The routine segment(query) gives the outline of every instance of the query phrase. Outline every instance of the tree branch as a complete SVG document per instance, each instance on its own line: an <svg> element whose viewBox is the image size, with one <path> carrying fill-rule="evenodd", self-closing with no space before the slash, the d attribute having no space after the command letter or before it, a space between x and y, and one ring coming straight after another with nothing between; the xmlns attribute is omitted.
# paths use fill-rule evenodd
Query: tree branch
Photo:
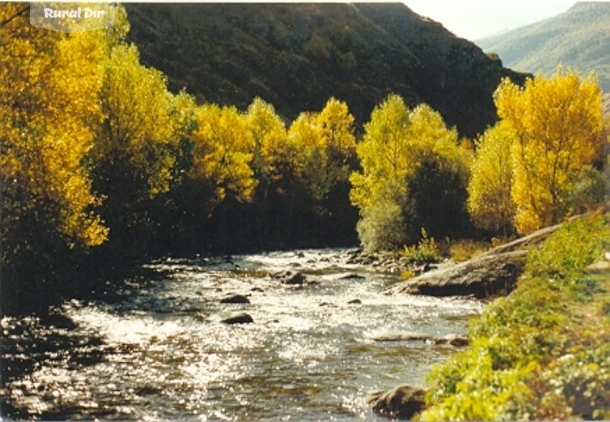
<svg viewBox="0 0 610 422"><path fill-rule="evenodd" d="M30 10L30 5L28 5L14 15L7 19L1 22L0 23L0 28L2 28L16 18L22 15L26 12Z"/></svg>

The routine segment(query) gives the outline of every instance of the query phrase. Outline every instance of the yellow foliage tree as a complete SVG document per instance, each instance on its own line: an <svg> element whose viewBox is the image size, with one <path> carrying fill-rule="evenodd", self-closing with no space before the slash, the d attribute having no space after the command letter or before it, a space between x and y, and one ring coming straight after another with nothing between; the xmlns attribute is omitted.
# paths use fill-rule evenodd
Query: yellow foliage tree
<svg viewBox="0 0 610 422"><path fill-rule="evenodd" d="M330 160L339 166L347 164L348 160L353 157L355 150L355 138L353 131L354 118L350 113L347 104L334 98L330 98L321 112L317 114L316 119L317 124L321 127L325 147Z"/></svg>
<svg viewBox="0 0 610 422"><path fill-rule="evenodd" d="M288 131L288 139L291 149L294 153L294 163L293 167L296 171L294 175L303 180L303 184L315 199L322 199L329 190L331 183L326 170L329 166L328 159L325 149L325 140L321 126L317 124L316 113L305 112L300 114L296 120L292 123Z"/></svg>
<svg viewBox="0 0 610 422"><path fill-rule="evenodd" d="M304 178L304 182L314 199L319 200L323 199L337 182L347 180L349 173L349 162L353 158L355 150L355 138L353 134L353 123L354 119L345 103L331 97L321 112L315 113L309 112L301 113L288 129L288 140L291 146L296 153L296 167L300 175Z"/></svg>
<svg viewBox="0 0 610 422"><path fill-rule="evenodd" d="M43 217L50 231L57 230L69 245L95 246L105 241L107 230L92 209L99 201L91 192L91 181L83 160L93 145L94 137L104 115L97 98L103 77L106 48L106 38L103 31L67 34L35 28L29 24L29 6L18 3L1 3L0 8L0 138L0 179L2 184L3 238L12 224L16 224L28 213L34 212Z"/></svg>
<svg viewBox="0 0 610 422"><path fill-rule="evenodd" d="M355 157L356 143L353 126L354 122L354 118L349 111L347 104L334 98L330 98L321 112L315 116L315 123L321 128L323 140L323 146L328 163L327 169L328 176L333 184L339 181L347 181L349 177L350 167L351 163Z"/></svg>
<svg viewBox="0 0 610 422"><path fill-rule="evenodd" d="M410 135L410 113L403 100L398 95L390 95L384 102L373 110L370 121L365 126L365 133L363 141L357 147L357 152L363 171L351 173L350 180L353 186L350 192L350 198L353 204L361 210L378 201L384 202L393 201L395 195L407 197L407 190L406 179L414 170L407 159L412 142Z"/></svg>
<svg viewBox="0 0 610 422"><path fill-rule="evenodd" d="M495 101L502 124L513 132L514 140L511 152L514 176L512 188L512 197L516 206L515 225L519 233L529 233L539 228L557 223L570 214L573 201L573 189L584 166L590 165L597 159L603 143L603 127L601 91L593 76L582 79L575 73L559 68L555 74L549 78L540 75L527 81L524 87L520 88L506 79L501 83L495 95Z"/></svg>
<svg viewBox="0 0 610 422"><path fill-rule="evenodd" d="M252 165L255 176L258 180L264 180L268 183L277 180L281 177L277 169L278 163L278 159L287 146L287 138L286 129L284 123L276 113L273 105L269 104L257 97L250 105L245 116L246 123L252 135L254 142Z"/></svg>
<svg viewBox="0 0 610 422"><path fill-rule="evenodd" d="M213 201L221 201L229 192L238 200L250 200L256 184L250 164L252 160L255 141L252 133L248 126L246 118L238 112L235 107L221 107L212 104L199 107L196 113L197 127L191 137L193 145L193 164L188 176L194 180L209 184L214 191L216 197Z"/></svg>
<svg viewBox="0 0 610 422"><path fill-rule="evenodd" d="M97 139L93 160L99 162L107 161L129 163L131 176L144 178L148 186L148 195L152 197L158 194L169 190L173 175L172 170L176 163L177 144L185 134L194 106L192 99L183 93L174 96L167 90L166 79L163 74L155 69L147 68L140 64L137 47L120 44L112 49L106 70L103 86L100 95L103 108L106 118ZM113 174L107 175L111 184ZM114 173L118 170L112 166Z"/></svg>
<svg viewBox="0 0 610 422"><path fill-rule="evenodd" d="M514 140L512 131L506 128L500 123L486 131L484 135L476 141L476 158L471 167L471 177L468 187L468 208L476 226L487 230L503 233L505 237L512 226L515 210L511 195L513 173L512 169L511 146Z"/></svg>

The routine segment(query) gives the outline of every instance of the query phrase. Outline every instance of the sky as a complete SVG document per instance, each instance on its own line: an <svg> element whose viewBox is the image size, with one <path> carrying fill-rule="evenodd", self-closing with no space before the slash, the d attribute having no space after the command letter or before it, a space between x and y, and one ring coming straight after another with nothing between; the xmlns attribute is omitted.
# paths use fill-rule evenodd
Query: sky
<svg viewBox="0 0 610 422"><path fill-rule="evenodd" d="M418 14L439 22L446 28L458 36L472 41L552 17L567 11L577 0L402 0L408 7Z"/></svg>

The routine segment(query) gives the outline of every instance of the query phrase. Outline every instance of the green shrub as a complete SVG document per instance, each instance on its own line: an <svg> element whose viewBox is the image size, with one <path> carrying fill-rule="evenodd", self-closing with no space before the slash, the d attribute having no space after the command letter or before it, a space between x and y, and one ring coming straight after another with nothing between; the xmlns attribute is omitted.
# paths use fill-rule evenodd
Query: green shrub
<svg viewBox="0 0 610 422"><path fill-rule="evenodd" d="M425 229L421 228L422 237L418 244L413 246L405 246L403 252L403 256L407 258L410 262L419 264L440 262L441 258L439 248L433 237L429 237Z"/></svg>
<svg viewBox="0 0 610 422"><path fill-rule="evenodd" d="M574 301L576 291L589 300L601 291L594 286L594 278L587 276L586 269L608 246L608 225L603 215L572 221L549 237L539 250L529 253L525 274L519 281L517 289L508 297L500 298L488 305L481 316L471 322L469 329L470 347L447 362L434 367L427 380L431 387L426 396L428 408L420 416L421 420L446 420L465 419L488 420L571 419L608 419L610 414L610 332L605 325L582 326L582 305ZM606 297L597 305L604 316L610 314L610 300Z"/></svg>
<svg viewBox="0 0 610 422"><path fill-rule="evenodd" d="M610 316L610 297L606 298L600 303L600 311L602 315L606 316Z"/></svg>
<svg viewBox="0 0 610 422"><path fill-rule="evenodd" d="M566 224L546 240L540 248L530 251L526 268L531 274L550 277L556 280L567 280L572 281L582 278L587 267L600 257L610 237L610 231L604 215L593 218L581 218Z"/></svg>
<svg viewBox="0 0 610 422"><path fill-rule="evenodd" d="M402 208L394 202L387 201L375 204L361 210L361 218L357 224L357 231L362 245L366 251L371 252L397 249L406 243L406 235L407 231Z"/></svg>
<svg viewBox="0 0 610 422"><path fill-rule="evenodd" d="M420 415L420 420L499 420L514 419L514 410L512 403L516 401L530 401L531 392L525 381L537 369L537 365L534 361L526 365L499 370L494 367L494 357L491 350L506 347L501 345L505 340L499 338L489 339L480 339L475 342L468 351L461 353L454 358L451 365L436 366L428 378L429 382L435 383L434 388L430 389L426 396L426 402L436 404L430 407Z"/></svg>
<svg viewBox="0 0 610 422"><path fill-rule="evenodd" d="M606 344L596 349L588 350L575 354L567 354L556 360L545 370L533 375L529 380L529 384L534 392L533 399L528 405L536 409L535 419L567 419L576 416L586 419L608 419L610 415L610 344Z"/></svg>

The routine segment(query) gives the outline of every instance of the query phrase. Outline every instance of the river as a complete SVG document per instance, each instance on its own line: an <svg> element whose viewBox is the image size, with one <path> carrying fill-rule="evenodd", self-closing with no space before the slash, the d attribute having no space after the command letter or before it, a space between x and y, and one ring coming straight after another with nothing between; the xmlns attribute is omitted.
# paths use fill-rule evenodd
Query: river
<svg viewBox="0 0 610 422"><path fill-rule="evenodd" d="M382 333L413 331L435 336L466 333L468 318L481 312L483 303L470 299L383 295L384 289L399 280L399 276L348 263L349 250L324 249L187 259L167 258L144 265L147 276L131 279L117 292L90 302L71 300L54 310L54 317L44 322L35 317L2 319L4 364L3 396L13 415L25 417L90 419L191 420L269 420L334 420L338 421L385 420L375 416L365 403L366 392L376 389L388 390L402 383L423 386L425 375L433 364L445 360L457 350L449 345L433 345L418 341L377 342L373 339ZM288 269L301 272L316 283L303 287L285 286L270 275ZM228 325L220 322L223 313L241 310L250 314L255 323ZM250 304L224 304L219 301L231 293L248 296ZM357 298L361 303L349 303Z"/></svg>

